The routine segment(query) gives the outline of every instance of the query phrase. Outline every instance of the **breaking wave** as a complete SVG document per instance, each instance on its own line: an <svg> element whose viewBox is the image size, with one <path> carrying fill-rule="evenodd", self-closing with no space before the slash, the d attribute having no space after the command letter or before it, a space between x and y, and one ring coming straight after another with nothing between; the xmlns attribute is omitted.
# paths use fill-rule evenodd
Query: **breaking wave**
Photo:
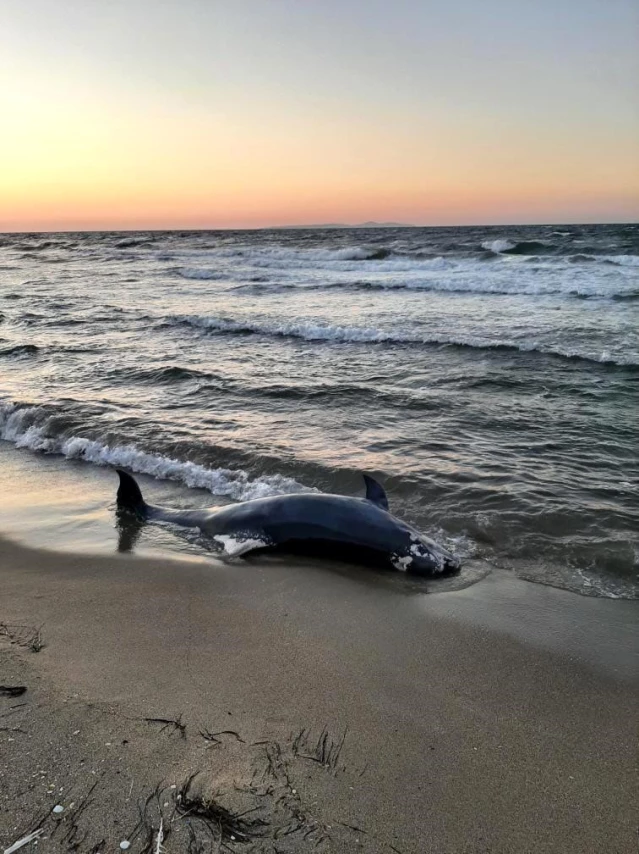
<svg viewBox="0 0 639 854"><path fill-rule="evenodd" d="M520 241L515 241L505 238L501 238L495 240L482 242L482 248L495 254L510 254L533 255L544 254L555 251L555 247L548 243L536 240Z"/></svg>
<svg viewBox="0 0 639 854"><path fill-rule="evenodd" d="M615 255L609 256L603 256L605 261L620 266L639 267L639 256L635 255Z"/></svg>
<svg viewBox="0 0 639 854"><path fill-rule="evenodd" d="M495 254L500 254L515 247L515 243L507 239L497 239L490 241L485 241L481 243L482 248Z"/></svg>
<svg viewBox="0 0 639 854"><path fill-rule="evenodd" d="M613 298L637 287L633 275L639 260L638 256L570 255L537 257L505 251L508 241L492 241L489 245L502 247L504 251L490 254L490 258L427 256L378 250L374 253L364 250L311 250L292 252L274 250L243 254L236 259L216 254L200 259L192 259L192 263L168 267L165 273L186 280L234 283L235 289L265 293L290 289L298 291L329 290L339 288L351 290L407 291L479 295L504 295ZM593 275L584 276L583 270L587 263ZM257 288L246 287L256 283L265 285ZM361 260L353 260L358 253Z"/></svg>
<svg viewBox="0 0 639 854"><path fill-rule="evenodd" d="M394 254L393 250L382 247L377 248L355 247L333 250L331 254L335 260L352 261L381 260L389 257Z"/></svg>
<svg viewBox="0 0 639 854"><path fill-rule="evenodd" d="M638 291L613 290L594 286L590 283L585 284L576 284L570 281L563 282L560 287L550 282L523 282L518 278L499 278L492 282L486 277L480 282L470 279L457 278L453 275L450 279L437 278L422 280L383 279L297 285L293 284L264 285L263 290L285 290L298 288L310 291L314 290L375 291L414 291L428 293L463 294L482 296L538 296L610 299L615 300L636 299Z"/></svg>
<svg viewBox="0 0 639 854"><path fill-rule="evenodd" d="M445 346L497 351L508 351L524 353L536 353L568 359L614 366L639 367L639 363L628 357L614 357L606 350L596 357L570 350L523 341L494 341L477 337L434 335L380 329L372 327L340 326L303 320L295 322L286 322L246 318L239 320L218 316L181 315L167 317L161 326L186 326L214 333L242 335L258 335L272 337L300 339L311 342L394 344Z"/></svg>
<svg viewBox="0 0 639 854"><path fill-rule="evenodd" d="M246 471L221 468L212 469L203 465L158 454L149 453L133 444L113 444L77 435L69 435L57 425L61 413L50 407L0 402L0 439L13 443L17 447L43 453L60 455L68 459L82 460L99 466L124 467L134 472L149 475L162 480L178 481L190 488L206 489L212 494L242 501L282 494L313 491L290 478L278 474L252 478Z"/></svg>

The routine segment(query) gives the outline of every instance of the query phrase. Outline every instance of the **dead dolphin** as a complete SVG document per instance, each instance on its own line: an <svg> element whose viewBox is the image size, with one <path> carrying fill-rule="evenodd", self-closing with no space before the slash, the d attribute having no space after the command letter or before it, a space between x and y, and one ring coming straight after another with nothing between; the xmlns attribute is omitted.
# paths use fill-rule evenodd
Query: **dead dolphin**
<svg viewBox="0 0 639 854"><path fill-rule="evenodd" d="M147 505L137 483L128 473L118 469L120 483L117 495L118 508L133 512L144 519L164 521L200 529L223 547L227 556L237 556L257 549L276 548L326 555L367 564L384 565L422 576L438 576L454 574L460 570L460 562L453 554L389 512L387 496L381 484L365 474L366 498L359 498L319 493L288 494L247 501L209 510L172 510Z"/></svg>

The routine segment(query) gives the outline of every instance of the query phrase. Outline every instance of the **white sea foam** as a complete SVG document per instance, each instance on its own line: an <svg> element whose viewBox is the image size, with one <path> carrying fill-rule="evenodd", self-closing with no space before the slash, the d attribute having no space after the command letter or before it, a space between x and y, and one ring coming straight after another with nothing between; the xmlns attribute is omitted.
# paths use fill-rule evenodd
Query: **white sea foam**
<svg viewBox="0 0 639 854"><path fill-rule="evenodd" d="M210 253L169 270L181 278L197 281L232 281L240 284L263 282L262 290L277 292L282 286L300 290L347 289L413 290L439 293L562 296L609 298L623 297L637 290L636 268L639 258L633 255L591 256L543 256L532 258L528 255L509 254L508 250L517 245L505 239L483 243L495 253L491 263L477 258L423 257L418 254L393 254L379 258L364 248L350 248L339 250L285 250L280 247L248 251L227 257L226 251ZM359 253L361 260L353 260Z"/></svg>
<svg viewBox="0 0 639 854"><path fill-rule="evenodd" d="M248 318L239 320L223 317L187 315L171 318L174 322L183 323L206 330L236 333L252 333L261 335L299 338L310 341L363 342L371 343L401 341L413 342L420 340L408 335L403 335L374 328L349 326L336 326L313 321L281 322L265 320L261 321Z"/></svg>
<svg viewBox="0 0 639 854"><path fill-rule="evenodd" d="M497 349L539 353L571 359L578 359L605 364L612 364L633 366L638 364L636 356L632 353L613 355L607 350L597 353L587 354L574 349L542 344L537 342L511 339L497 340L476 336L435 335L394 329L389 330L372 327L340 326L308 320L286 322L263 318L244 317L237 319L215 316L184 315L170 317L168 321L177 324L187 324L196 328L224 333L251 334L316 341L355 343L373 343L455 346L489 350Z"/></svg>
<svg viewBox="0 0 639 854"><path fill-rule="evenodd" d="M160 479L179 481L191 488L204 488L214 495L227 496L235 500L247 500L280 494L313 491L292 479L278 474L252 479L246 471L221 468L213 469L191 462L185 462L166 456L148 453L132 444L122 445L110 445L100 441L78 436L55 435L53 423L56 414L43 407L18 405L0 402L0 438L13 443L17 447L50 454L59 454L69 459L79 459L101 466L119 466Z"/></svg>
<svg viewBox="0 0 639 854"><path fill-rule="evenodd" d="M481 245L485 250L490 251L496 254L502 253L513 249L516 244L510 240L505 238L483 241Z"/></svg>
<svg viewBox="0 0 639 854"><path fill-rule="evenodd" d="M328 260L340 260L344 261L355 260L353 261L375 259L379 254L379 250L372 249L368 249L364 247L347 247L349 248L340 249L331 251L330 255Z"/></svg>
<svg viewBox="0 0 639 854"><path fill-rule="evenodd" d="M605 260L610 262L619 266L638 267L639 265L639 256L625 254L627 255L621 255L603 256Z"/></svg>
<svg viewBox="0 0 639 854"><path fill-rule="evenodd" d="M266 263L286 264L287 262L297 264L307 262L312 263L338 261L338 262L378 260L392 255L392 249L381 246L349 246L337 248L298 248L279 246L232 246L222 245L208 250L201 249L178 250L171 252L161 252L156 256L158 260L199 260L210 259L229 260L235 263L242 261L250 262L260 260Z"/></svg>
<svg viewBox="0 0 639 854"><path fill-rule="evenodd" d="M419 271L440 270L456 267L456 261L439 257L424 257L417 255L397 254L384 247L350 247L339 249L321 249L291 250L278 247L261 247L246 251L222 249L209 252L188 253L183 256L163 256L163 260L182 261L181 265L173 267L169 270L184 278L215 278L227 275L236 277L243 272L261 270L274 270L283 275L303 272L313 274L319 271L330 271L338 273L358 273L362 271L382 273L414 273Z"/></svg>
<svg viewBox="0 0 639 854"><path fill-rule="evenodd" d="M617 287L603 286L595 279L585 280L565 274L559 281L555 270L546 267L546 276L534 277L539 270L529 269L506 276L500 271L493 275L485 274L481 278L459 271L447 277L417 278L393 278L389 277L339 284L331 284L328 288L343 286L345 290L400 290L456 294L520 296L553 296L610 299L634 298L639 287L639 282L635 280L620 282ZM322 289L321 283L317 288Z"/></svg>
<svg viewBox="0 0 639 854"><path fill-rule="evenodd" d="M464 256L435 257L418 252L407 252L393 247L392 243L387 246L349 246L337 248L308 248L277 246L223 245L208 249L188 249L157 253L154 257L158 261L178 263L169 270L185 278L202 279L214 279L249 269L270 268L282 273L298 271L311 272L321 270L347 273L351 272L408 273L449 270L474 271L479 278L484 278L488 269L483 259ZM552 249L552 245L538 239L527 240L502 238L481 241L481 248L496 255L495 263L528 263L531 256L537 256L542 245ZM591 261L634 267L639 265L639 256L631 254L604 255L594 254L574 243L572 255L582 254ZM547 262L550 269L556 268L568 273L572 268L567 255L549 256L544 253L536 260ZM530 246L530 252L520 256L508 254L520 247Z"/></svg>

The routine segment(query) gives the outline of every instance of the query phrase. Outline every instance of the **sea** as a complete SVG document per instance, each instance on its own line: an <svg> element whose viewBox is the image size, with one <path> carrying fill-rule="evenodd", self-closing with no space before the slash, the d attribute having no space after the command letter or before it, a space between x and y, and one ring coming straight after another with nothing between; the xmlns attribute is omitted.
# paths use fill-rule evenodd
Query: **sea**
<svg viewBox="0 0 639 854"><path fill-rule="evenodd" d="M592 596L639 597L639 224L430 228L326 228L225 231L98 232L0 235L0 438L45 467L49 460L90 467L123 466L192 495L192 507L309 490L362 495L364 471L385 484L393 512L451 548L468 564L479 561L523 578Z"/></svg>

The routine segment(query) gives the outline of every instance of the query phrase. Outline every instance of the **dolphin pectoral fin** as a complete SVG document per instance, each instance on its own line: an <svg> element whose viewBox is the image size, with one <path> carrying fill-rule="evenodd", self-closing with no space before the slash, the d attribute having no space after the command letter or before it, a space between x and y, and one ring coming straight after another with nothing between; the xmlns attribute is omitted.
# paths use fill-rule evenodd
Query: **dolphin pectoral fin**
<svg viewBox="0 0 639 854"><path fill-rule="evenodd" d="M223 558L232 558L239 557L251 551L266 548L271 544L268 540L265 535L258 532L253 533L233 536L229 535L215 534L212 538L217 544L223 547Z"/></svg>
<svg viewBox="0 0 639 854"><path fill-rule="evenodd" d="M366 499L376 505L387 511L389 510L389 503L384 488L374 479L368 475L364 474L363 476L366 487Z"/></svg>

